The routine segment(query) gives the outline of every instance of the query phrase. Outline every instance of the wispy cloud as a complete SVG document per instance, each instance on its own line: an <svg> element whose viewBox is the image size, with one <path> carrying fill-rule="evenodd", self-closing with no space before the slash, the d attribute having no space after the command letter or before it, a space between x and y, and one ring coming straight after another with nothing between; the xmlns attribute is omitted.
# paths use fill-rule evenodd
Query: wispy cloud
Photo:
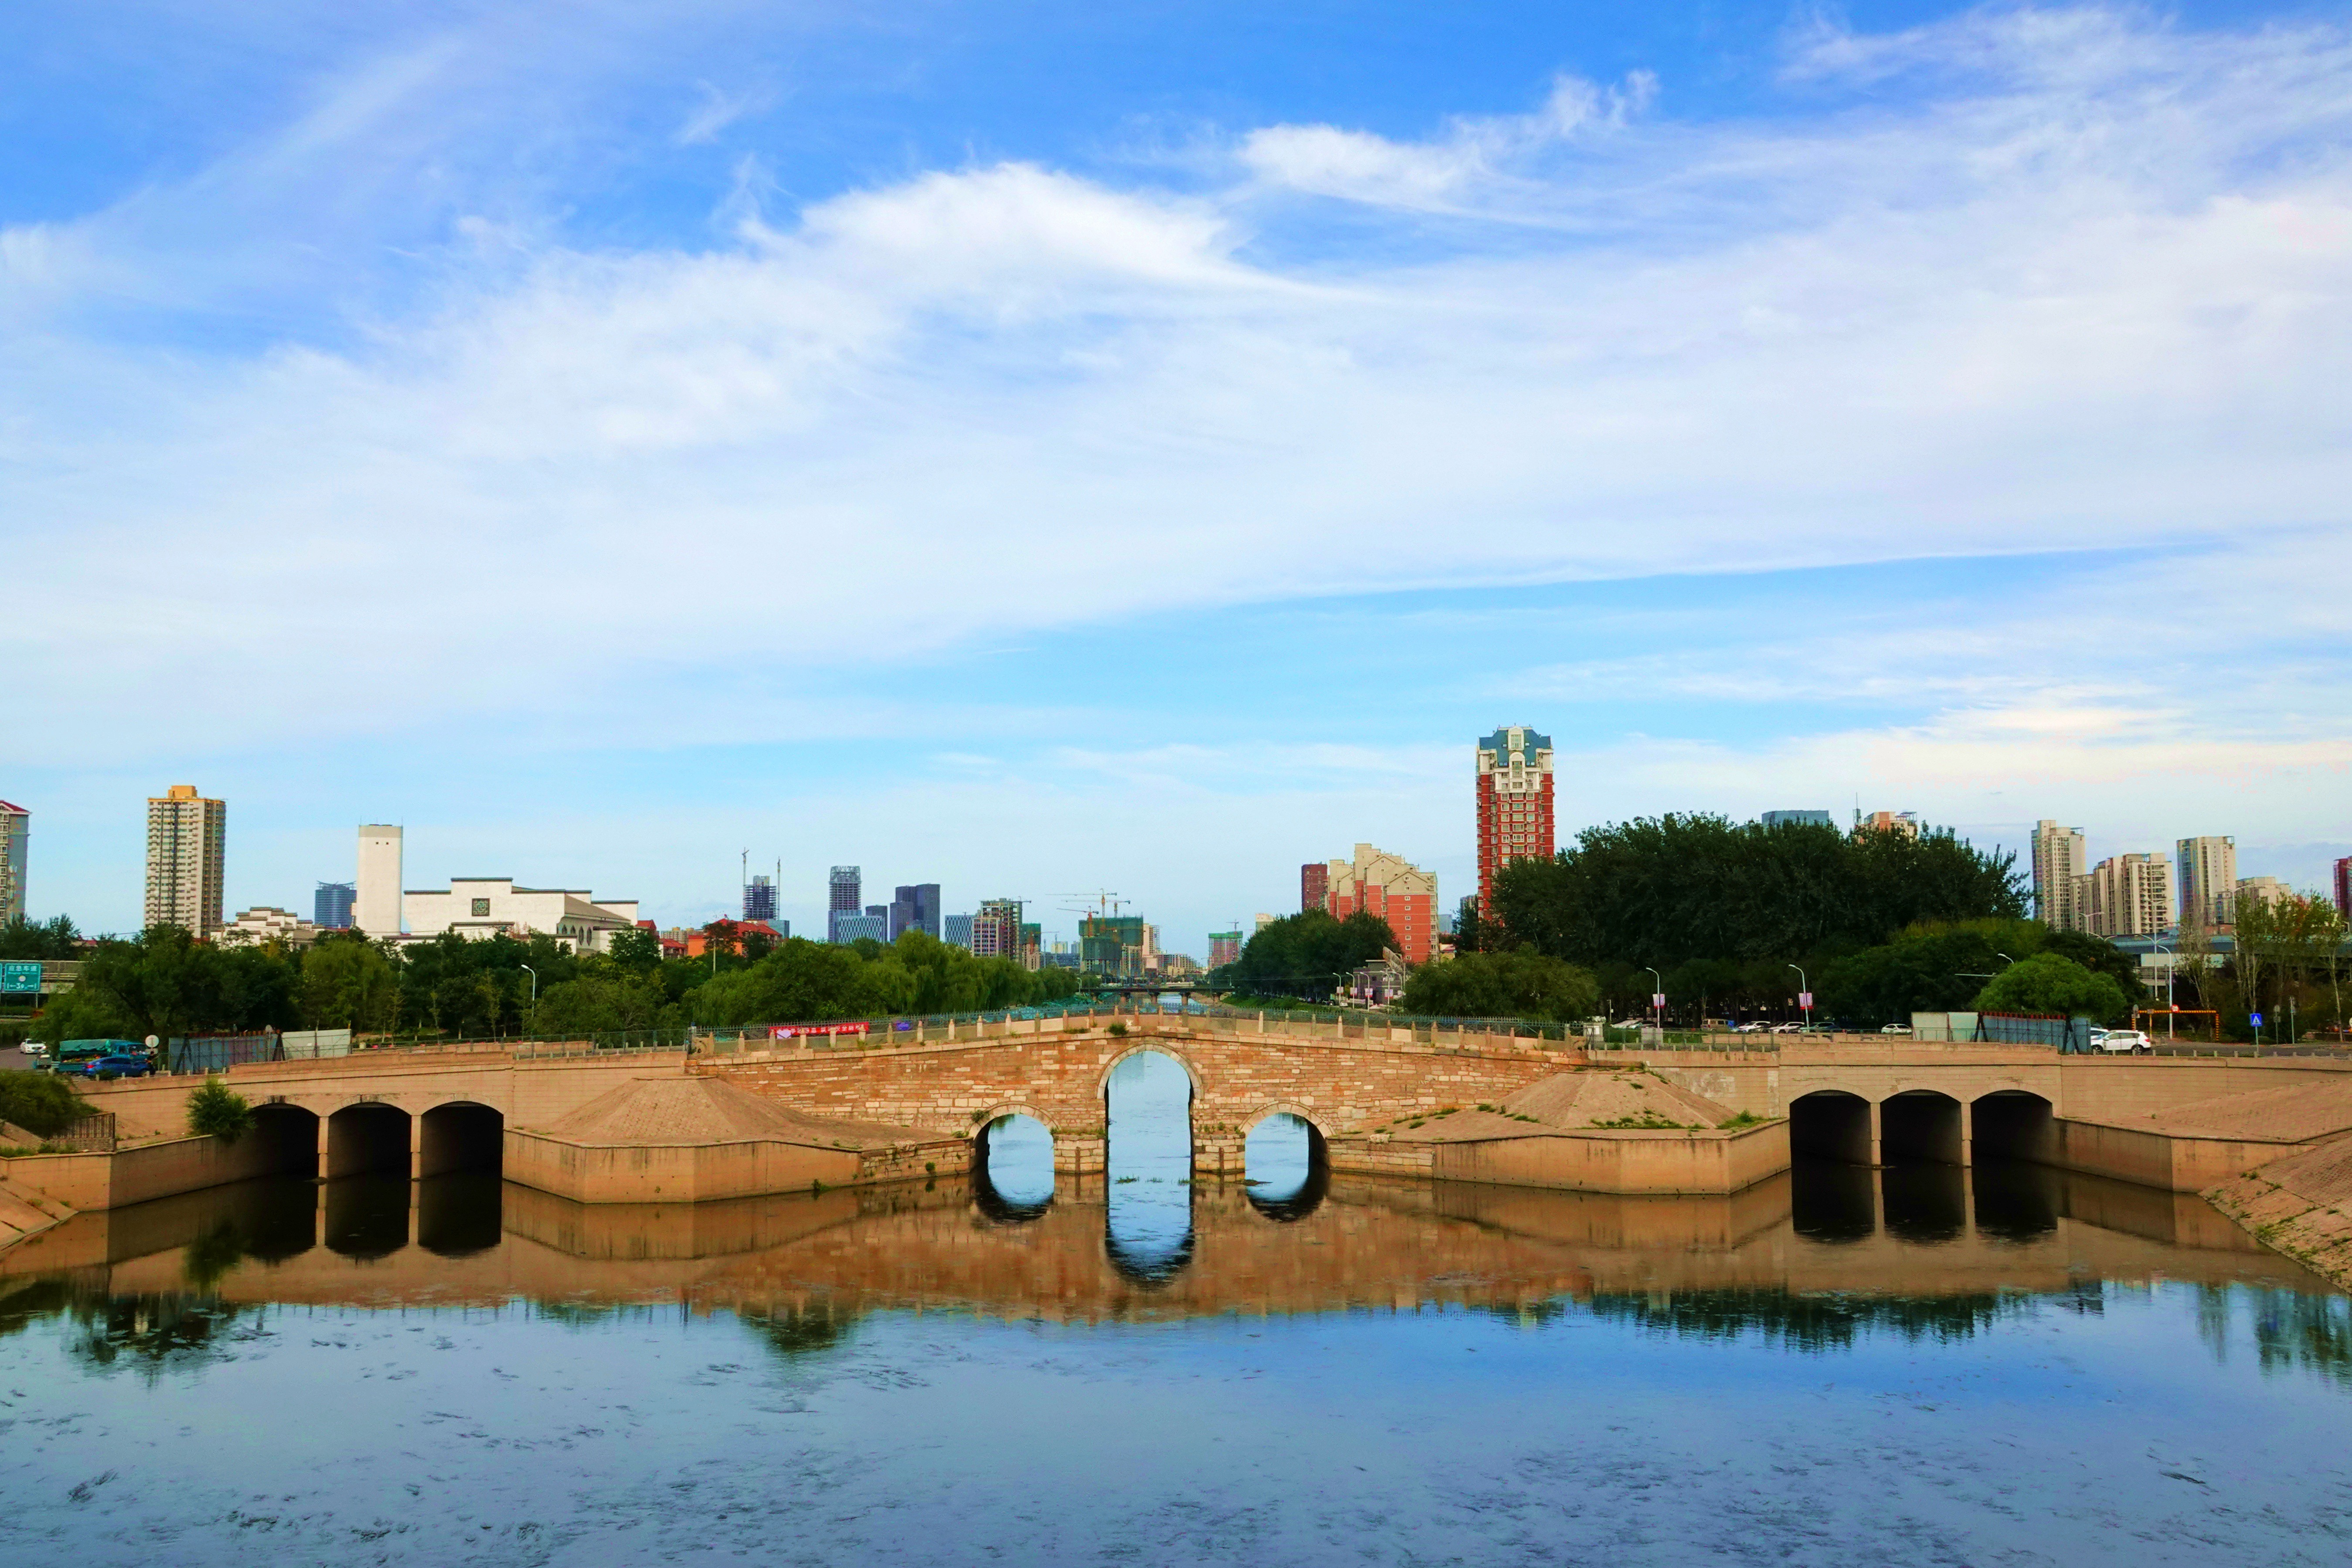
<svg viewBox="0 0 2352 1568"><path fill-rule="evenodd" d="M730 92L708 81L698 81L695 86L700 100L689 110L670 137L674 145L686 146L717 142L719 133L741 120L765 112L777 100L773 91L764 89L749 89Z"/></svg>
<svg viewBox="0 0 2352 1568"><path fill-rule="evenodd" d="M1562 82L1524 114L1457 119L1417 142L1322 124L1234 127L1207 183L997 161L911 171L792 206L755 179L717 242L631 243L566 228L561 188L537 190L412 106L428 100L524 164L545 133L495 116L467 45L411 45L336 76L278 133L100 212L0 233L0 528L27 595L0 627L0 658L47 702L27 760L283 744L328 733L683 745L839 732L811 683L882 661L1180 608L1406 588L1807 569L1864 561L2007 556L2028 591L1919 623L1875 613L1815 636L1760 628L1719 652L1595 646L1565 625L1511 647L1527 697L1634 685L1667 695L1903 704L1908 721L1819 742L1883 778L2199 769L2249 734L2288 777L2334 764L2345 655L2311 631L2352 521L2352 448L2340 379L2352 356L2352 41L2340 27L2208 32L2097 10L1981 14L1890 37L1814 29L1792 43L1790 96L1769 123L1675 118L1673 81ZM2041 554L2143 550L2081 606L2028 601ZM757 95L712 88L681 124L672 100L648 137L701 141L746 125ZM1159 781L1255 788L1215 759L1118 758ZM398 255L402 288L338 296L320 279ZM746 626L787 656L744 664ZM90 323L131 293L152 314ZM239 679L189 683L190 658ZM1791 742L1790 770L1831 763Z"/></svg>

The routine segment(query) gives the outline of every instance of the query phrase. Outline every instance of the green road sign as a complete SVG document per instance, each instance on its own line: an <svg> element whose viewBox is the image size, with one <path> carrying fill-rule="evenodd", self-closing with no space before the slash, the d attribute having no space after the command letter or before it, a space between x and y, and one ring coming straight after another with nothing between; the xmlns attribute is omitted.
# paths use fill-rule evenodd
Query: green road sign
<svg viewBox="0 0 2352 1568"><path fill-rule="evenodd" d="M0 994L37 994L41 985L42 965L39 961L0 961Z"/></svg>

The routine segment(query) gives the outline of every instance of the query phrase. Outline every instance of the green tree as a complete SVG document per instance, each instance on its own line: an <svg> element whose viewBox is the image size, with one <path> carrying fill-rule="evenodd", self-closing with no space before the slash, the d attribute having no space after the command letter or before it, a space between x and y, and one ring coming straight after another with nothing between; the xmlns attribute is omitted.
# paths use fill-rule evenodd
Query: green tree
<svg viewBox="0 0 2352 1568"><path fill-rule="evenodd" d="M252 1129L255 1116L248 1102L216 1077L207 1075L202 1085L190 1092L185 1115L190 1131L195 1135L213 1137L225 1143L235 1143Z"/></svg>
<svg viewBox="0 0 2352 1568"><path fill-rule="evenodd" d="M0 960L70 960L80 956L79 935L71 918L61 914L47 921L34 922L17 915L0 924Z"/></svg>
<svg viewBox="0 0 2352 1568"><path fill-rule="evenodd" d="M1527 950L1509 952L1475 952L1422 965L1412 972L1402 998L1403 1010L1415 1015L1457 1017L1502 1017L1579 1021L1598 1014L1602 995L1596 976L1583 968Z"/></svg>
<svg viewBox="0 0 2352 1568"><path fill-rule="evenodd" d="M45 1139L55 1135L75 1121L91 1113L92 1108L79 1097L67 1079L47 1072L0 1071L0 1121L6 1121Z"/></svg>
<svg viewBox="0 0 2352 1568"><path fill-rule="evenodd" d="M1341 921L1320 910L1311 910L1268 922L1251 936L1239 959L1213 973L1211 983L1223 990L1259 995L1290 996L1319 1001L1328 998L1353 970L1397 946L1396 938L1385 921L1360 910Z"/></svg>
<svg viewBox="0 0 2352 1568"><path fill-rule="evenodd" d="M77 985L37 1021L35 1034L44 1040L83 1037L161 1037L297 1026L293 966L285 957L252 948L227 951L199 942L180 927L159 924L131 941L102 940L86 961Z"/></svg>
<svg viewBox="0 0 2352 1568"><path fill-rule="evenodd" d="M2012 855L1982 853L1947 832L1847 834L1818 826L1762 826L1705 815L1673 815L1588 829L1553 858L1516 861L1499 874L1488 921L1540 952L1594 968L1612 963L1668 969L1693 959L1798 962L1883 942L1916 921L2022 916L2023 901Z"/></svg>
<svg viewBox="0 0 2352 1568"><path fill-rule="evenodd" d="M1976 994L1972 1005L1975 1011L2089 1016L2100 1024L2117 1025L2127 1022L2132 1005L2128 994L2111 976L2095 972L2056 952L2043 952L2006 966Z"/></svg>
<svg viewBox="0 0 2352 1568"><path fill-rule="evenodd" d="M323 935L301 958L297 990L303 1020L312 1028L348 1028L371 1032L390 1028L396 1020L399 999L399 976L393 963L375 943L359 932Z"/></svg>

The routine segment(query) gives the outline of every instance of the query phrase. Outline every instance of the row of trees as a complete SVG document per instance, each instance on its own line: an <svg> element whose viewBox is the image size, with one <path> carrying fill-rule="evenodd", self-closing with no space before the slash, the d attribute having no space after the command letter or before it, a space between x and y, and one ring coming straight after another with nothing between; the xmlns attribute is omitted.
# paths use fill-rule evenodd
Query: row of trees
<svg viewBox="0 0 2352 1568"><path fill-rule="evenodd" d="M1822 826L1772 826L1694 813L1591 827L1552 858L1515 861L1498 875L1492 910L1469 911L1459 946L1473 950L1521 946L1584 965L1653 965L1664 971L1696 961L1717 963L1785 963L1861 949L1922 921L2023 917L2026 900L2011 854L1982 852L1944 830L1848 834Z"/></svg>
<svg viewBox="0 0 2352 1568"><path fill-rule="evenodd" d="M146 1037L312 1027L478 1038L517 1034L566 1034L1003 1008L1059 998L1079 988L1067 971L1028 972L1009 959L982 958L915 931L890 944L869 941L836 947L800 941L738 947L724 930L704 958L666 958L652 931L621 932L609 953L575 955L551 937L467 939L454 933L391 949L355 932L329 933L300 951L273 942L230 948L198 942L175 926L156 926L130 940L104 940L89 951L79 982L31 1024L33 1038Z"/></svg>
<svg viewBox="0 0 2352 1568"><path fill-rule="evenodd" d="M1353 971L1398 945L1388 922L1360 910L1340 921L1321 910L1310 910L1270 921L1254 932L1235 961L1210 973L1208 983L1220 990L1246 995L1327 1002Z"/></svg>

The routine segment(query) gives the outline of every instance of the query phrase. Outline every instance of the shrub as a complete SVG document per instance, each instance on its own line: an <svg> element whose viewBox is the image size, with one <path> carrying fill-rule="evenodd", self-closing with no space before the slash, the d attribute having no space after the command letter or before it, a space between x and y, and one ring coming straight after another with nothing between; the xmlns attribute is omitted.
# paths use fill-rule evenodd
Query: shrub
<svg viewBox="0 0 2352 1568"><path fill-rule="evenodd" d="M1114 1022L1108 1026L1108 1033L1114 1037L1123 1037L1129 1033L1127 1025L1123 1022Z"/></svg>
<svg viewBox="0 0 2352 1568"><path fill-rule="evenodd" d="M54 1074L22 1071L0 1072L0 1119L46 1139L61 1131L71 1123L92 1113L92 1108L77 1094L67 1079Z"/></svg>
<svg viewBox="0 0 2352 1568"><path fill-rule="evenodd" d="M249 1103L218 1079L208 1075L203 1085L190 1092L187 1111L187 1124L194 1134L216 1138L225 1143L233 1143L251 1130L255 1119Z"/></svg>

